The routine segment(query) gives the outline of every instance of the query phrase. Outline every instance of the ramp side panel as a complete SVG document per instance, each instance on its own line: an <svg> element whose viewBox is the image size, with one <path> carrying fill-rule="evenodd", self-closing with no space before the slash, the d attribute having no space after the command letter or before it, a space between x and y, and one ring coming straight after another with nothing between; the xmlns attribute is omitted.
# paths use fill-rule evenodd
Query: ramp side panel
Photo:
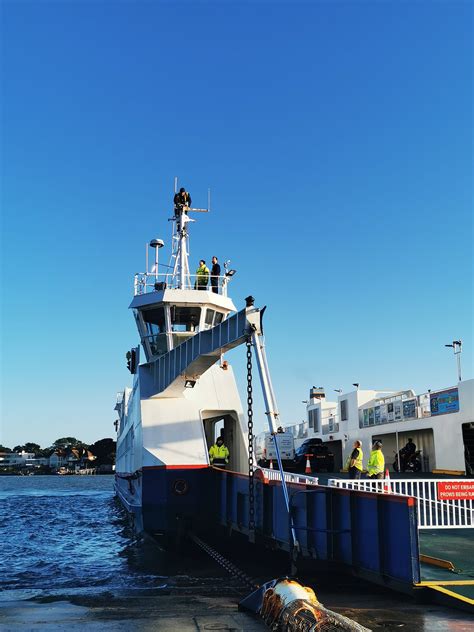
<svg viewBox="0 0 474 632"><path fill-rule="evenodd" d="M387 494L386 495L320 486L314 489L299 485L289 484L293 520L302 557L341 564L356 573L378 583L397 585L410 590L420 579L418 538L416 524L416 506L412 498ZM291 550L291 533L281 484L277 481L261 481L257 482L255 498L256 533L280 548ZM218 523L244 533L248 533L248 477L242 474L215 471L215 475L220 477L219 500L215 503Z"/></svg>

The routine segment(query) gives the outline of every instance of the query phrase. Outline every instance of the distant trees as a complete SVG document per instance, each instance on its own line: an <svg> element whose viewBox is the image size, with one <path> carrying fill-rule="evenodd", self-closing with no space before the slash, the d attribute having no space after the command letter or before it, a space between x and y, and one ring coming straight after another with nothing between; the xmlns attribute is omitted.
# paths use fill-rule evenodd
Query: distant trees
<svg viewBox="0 0 474 632"><path fill-rule="evenodd" d="M64 448L89 447L85 444L79 440L74 437L64 437L56 440L53 444L52 448Z"/></svg>
<svg viewBox="0 0 474 632"><path fill-rule="evenodd" d="M23 445L18 445L13 448L13 452L19 452L17 453L24 452L38 454L41 450L41 449L40 445L32 442L28 442Z"/></svg>
<svg viewBox="0 0 474 632"><path fill-rule="evenodd" d="M97 465L112 465L115 463L116 443L113 439L109 438L105 438L100 440L89 446L89 450L97 457L95 463Z"/></svg>
<svg viewBox="0 0 474 632"><path fill-rule="evenodd" d="M63 437L56 440L50 447L42 448L39 444L32 442L27 442L23 445L16 445L13 449L0 445L0 452L20 452L34 453L36 457L48 458L57 450L64 450L67 454L73 449L78 449L81 453L88 450L97 457L93 464L98 465L113 465L115 462L116 442L111 438L105 438L97 441L91 445L86 444L74 437Z"/></svg>

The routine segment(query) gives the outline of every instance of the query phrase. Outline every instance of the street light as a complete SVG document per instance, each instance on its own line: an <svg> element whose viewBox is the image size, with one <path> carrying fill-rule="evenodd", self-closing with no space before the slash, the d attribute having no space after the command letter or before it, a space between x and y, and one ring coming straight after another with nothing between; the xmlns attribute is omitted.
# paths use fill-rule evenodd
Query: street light
<svg viewBox="0 0 474 632"><path fill-rule="evenodd" d="M455 340L450 344L445 344L445 347L452 348L457 360L458 377L458 381L461 382L461 360L460 358L462 350L462 341L460 340Z"/></svg>

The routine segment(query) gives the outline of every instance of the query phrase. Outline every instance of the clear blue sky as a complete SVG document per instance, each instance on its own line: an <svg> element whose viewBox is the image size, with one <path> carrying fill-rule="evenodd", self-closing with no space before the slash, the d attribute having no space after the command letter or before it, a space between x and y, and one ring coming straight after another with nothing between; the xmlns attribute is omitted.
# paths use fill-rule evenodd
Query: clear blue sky
<svg viewBox="0 0 474 632"><path fill-rule="evenodd" d="M143 268L144 243L155 235L169 241L169 214L174 175L191 191L195 202L205 204L208 185L213 189L213 212L193 227L191 259L230 258L238 271L230 291L239 309L250 292L260 305L267 304L266 333L270 365L284 424L302 420L309 386L350 389L355 380L364 388L414 388L419 392L451 385L456 381L455 359L444 344L460 337L464 342L464 376L473 377L472 124L472 4L468 2L92 2L14 2L2 1L2 392L2 443L10 446L30 440L45 446L60 436L73 435L88 443L113 434L115 392L132 381L125 367L124 352L138 341L129 307L133 274ZM229 358L242 378L244 349L237 349Z"/></svg>

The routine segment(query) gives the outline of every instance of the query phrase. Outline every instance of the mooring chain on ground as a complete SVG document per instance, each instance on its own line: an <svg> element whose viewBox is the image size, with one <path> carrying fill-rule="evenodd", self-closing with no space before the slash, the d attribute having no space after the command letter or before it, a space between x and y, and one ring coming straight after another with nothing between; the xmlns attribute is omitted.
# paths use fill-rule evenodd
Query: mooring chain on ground
<svg viewBox="0 0 474 632"><path fill-rule="evenodd" d="M237 578L253 590L257 589L259 586L255 581L221 554L194 534L190 534L190 538L203 550L228 572L233 576Z"/></svg>
<svg viewBox="0 0 474 632"><path fill-rule="evenodd" d="M246 341L247 353L247 404L248 426L248 465L249 487L249 531L255 531L254 485L254 456L253 433L253 399L252 376L252 342L250 337Z"/></svg>

